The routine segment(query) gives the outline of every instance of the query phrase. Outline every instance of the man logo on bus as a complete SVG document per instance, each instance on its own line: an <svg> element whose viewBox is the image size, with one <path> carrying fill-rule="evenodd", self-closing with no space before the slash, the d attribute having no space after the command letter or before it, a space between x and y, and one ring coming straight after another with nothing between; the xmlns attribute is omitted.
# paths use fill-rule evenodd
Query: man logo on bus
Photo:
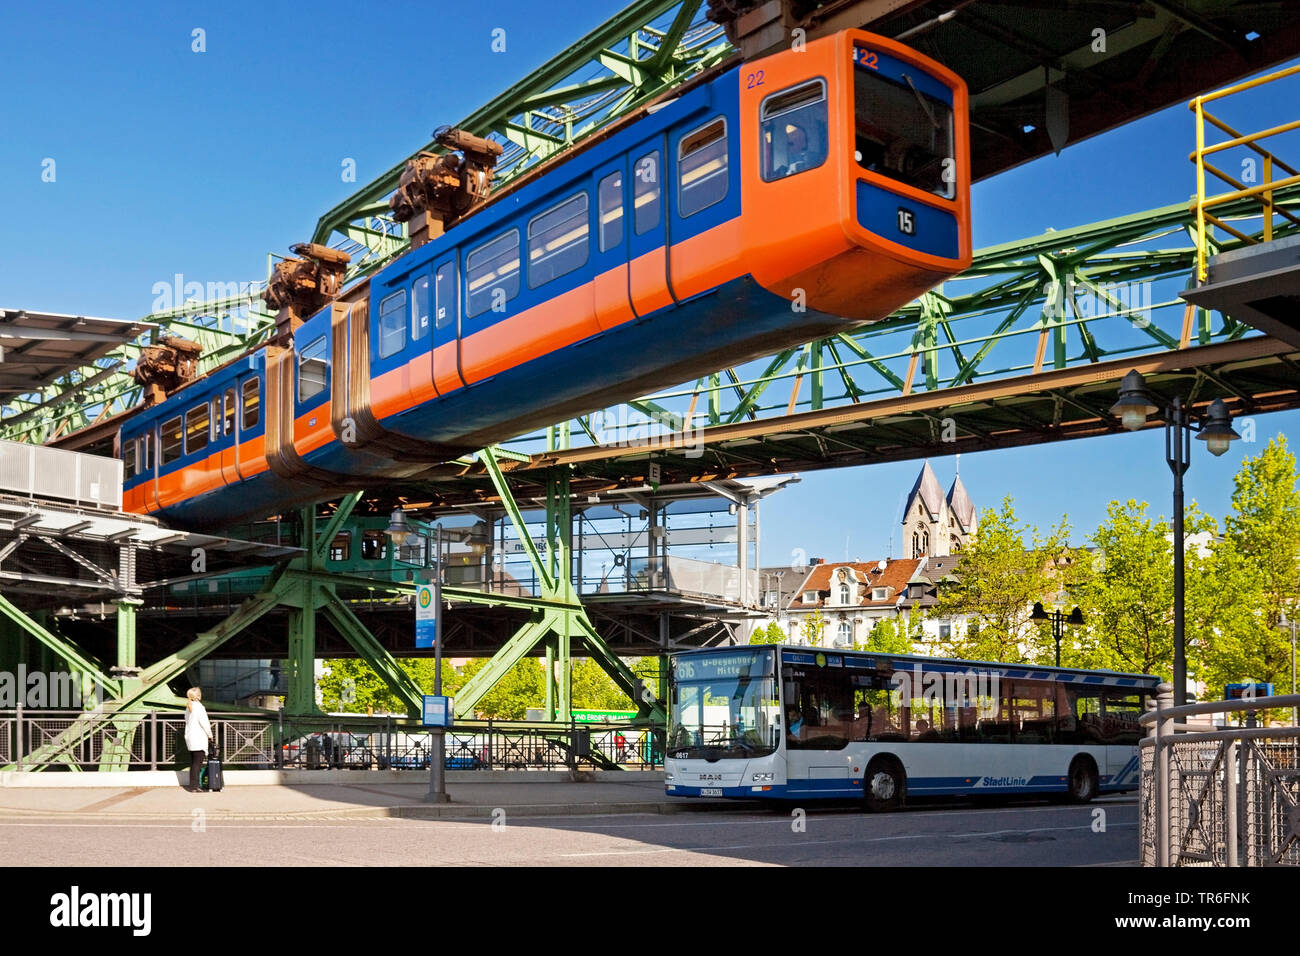
<svg viewBox="0 0 1300 956"><path fill-rule="evenodd" d="M903 671L896 672L893 677L894 690L897 695L896 707L905 701L923 700L927 706L942 706L946 703L975 707L979 716L989 718L998 715L999 675L995 672L974 669L963 672L924 671L919 663L914 663L911 672Z"/></svg>

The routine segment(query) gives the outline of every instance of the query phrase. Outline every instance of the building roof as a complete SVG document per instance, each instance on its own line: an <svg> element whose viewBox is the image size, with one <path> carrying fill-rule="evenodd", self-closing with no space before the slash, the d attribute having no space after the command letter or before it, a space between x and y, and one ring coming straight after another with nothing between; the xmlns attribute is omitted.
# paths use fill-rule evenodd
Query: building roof
<svg viewBox="0 0 1300 956"><path fill-rule="evenodd" d="M788 610L809 609L821 607L844 607L838 604L828 604L827 598L838 581L837 572L841 569L848 569L854 581L866 586L855 606L864 607L876 607L893 606L905 589L908 582L922 561L914 559L894 559L887 561L884 571L877 570L881 562L846 562L821 564L813 567L808 576L794 594L788 605ZM888 597L883 600L872 600L872 589L877 587L889 588ZM818 601L806 603L802 600L803 592L818 591Z"/></svg>
<svg viewBox="0 0 1300 956"><path fill-rule="evenodd" d="M938 518L945 506L946 500L936 475L926 459L909 496L904 513L905 516L911 513L918 496L932 519Z"/></svg>
<svg viewBox="0 0 1300 956"><path fill-rule="evenodd" d="M969 534L975 534L977 523L977 515L976 510L959 475L956 475L947 495L947 500L953 511L963 531Z"/></svg>

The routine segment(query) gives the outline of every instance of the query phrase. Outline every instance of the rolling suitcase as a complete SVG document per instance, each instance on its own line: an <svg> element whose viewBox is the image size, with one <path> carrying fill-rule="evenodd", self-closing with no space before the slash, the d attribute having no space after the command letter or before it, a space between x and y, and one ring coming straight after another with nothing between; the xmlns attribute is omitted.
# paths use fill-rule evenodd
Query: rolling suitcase
<svg viewBox="0 0 1300 956"><path fill-rule="evenodd" d="M213 741L213 748L209 753L206 765L201 771L200 778L200 785L202 789L218 792L223 789L224 784L221 757L215 741Z"/></svg>

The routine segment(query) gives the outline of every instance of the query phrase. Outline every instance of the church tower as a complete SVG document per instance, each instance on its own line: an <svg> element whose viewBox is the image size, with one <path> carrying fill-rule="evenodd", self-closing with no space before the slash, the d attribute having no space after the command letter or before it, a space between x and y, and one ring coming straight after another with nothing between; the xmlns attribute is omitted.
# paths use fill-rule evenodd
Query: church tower
<svg viewBox="0 0 1300 956"><path fill-rule="evenodd" d="M977 511L958 473L946 495L927 459L924 464L908 498L902 520L903 554L911 559L926 556L945 556L957 553L973 541L977 528Z"/></svg>

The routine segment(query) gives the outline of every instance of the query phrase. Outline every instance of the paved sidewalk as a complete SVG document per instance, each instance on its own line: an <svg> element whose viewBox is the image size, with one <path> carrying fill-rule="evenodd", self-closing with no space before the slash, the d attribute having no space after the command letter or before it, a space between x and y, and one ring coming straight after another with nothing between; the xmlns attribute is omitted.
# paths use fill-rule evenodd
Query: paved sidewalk
<svg viewBox="0 0 1300 956"><path fill-rule="evenodd" d="M661 781L638 779L622 782L606 778L584 782L480 782L448 781L449 804L426 803L428 780L423 776L417 781L396 783L375 781L230 786L218 793L190 793L179 787L140 786L0 787L0 820L42 816L87 817L103 820L155 817L191 819L193 808L203 807L209 818L248 819L390 817L423 818L490 818L498 808L513 816L537 816L675 812L682 809L738 808L733 802L667 800Z"/></svg>

